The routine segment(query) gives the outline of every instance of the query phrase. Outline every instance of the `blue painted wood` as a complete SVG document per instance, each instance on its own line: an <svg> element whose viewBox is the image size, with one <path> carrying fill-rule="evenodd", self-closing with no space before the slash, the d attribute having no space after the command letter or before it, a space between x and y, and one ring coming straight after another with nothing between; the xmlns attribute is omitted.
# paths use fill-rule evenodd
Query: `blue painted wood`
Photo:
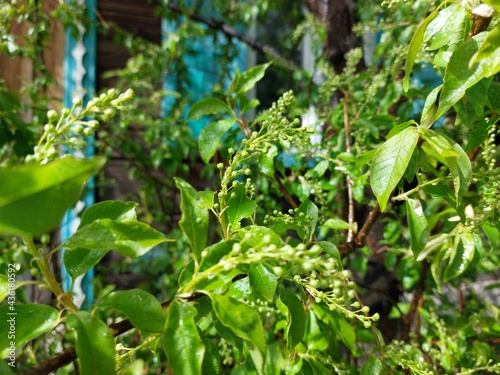
<svg viewBox="0 0 500 375"><path fill-rule="evenodd" d="M96 84L96 39L97 39L95 27L91 24L87 28L83 37L83 42L86 52L83 58L83 64L86 71L82 83L85 93L83 100L85 105L90 98L94 96ZM73 36L71 30L67 30L66 35L64 69L64 85L63 102L65 107L71 108L77 84L73 74L76 68L76 62L72 53L78 42ZM67 212L64 218L60 232L62 242L72 235L77 228L79 223L79 219L77 209L72 209ZM94 296L92 282L94 275L94 271L92 268L84 277L82 281L81 286L86 298L82 305L84 309L91 306L94 301ZM85 207L91 206L94 202L94 191L95 183L93 178L87 184L87 188L82 198ZM88 16L93 23L96 17L94 9L97 7L97 0L85 0ZM71 286L71 278L67 272L62 261L62 282L64 291L68 291ZM88 157L93 156L95 153L93 142L93 137L89 137L86 148L83 150L83 154ZM62 260L64 249L61 253L61 262Z"/></svg>
<svg viewBox="0 0 500 375"><path fill-rule="evenodd" d="M183 62L188 68L190 92L190 105L209 96L215 84L220 84L219 79L219 72L221 67L217 65L216 56L220 47L227 43L227 37L219 31L215 43L212 37L197 38L189 43L188 48L196 53L190 55L186 55ZM236 41L235 43L239 53L229 66L230 72L229 76L233 76L238 68L241 72L247 70L247 48L242 42ZM210 122L206 117L195 121L192 120L188 123L194 137L197 139L201 131ZM175 32L175 23L171 21L163 20L162 25L162 31L163 40L164 42L169 32ZM164 79L164 89L168 91L176 91L176 81L174 75L166 75ZM171 109L175 102L174 97L166 97L163 102L163 108L164 116ZM202 12L205 16L209 16L213 15L213 9L206 9ZM225 84L229 88L230 81L229 78ZM189 106L185 112L186 116L189 110Z"/></svg>

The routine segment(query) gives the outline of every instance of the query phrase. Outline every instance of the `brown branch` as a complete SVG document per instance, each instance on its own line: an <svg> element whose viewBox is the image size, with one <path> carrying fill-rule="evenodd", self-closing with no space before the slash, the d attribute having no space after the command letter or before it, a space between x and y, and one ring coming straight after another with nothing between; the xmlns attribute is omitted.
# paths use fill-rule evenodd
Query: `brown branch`
<svg viewBox="0 0 500 375"><path fill-rule="evenodd" d="M402 341L409 341L409 335L412 324L415 318L414 331L417 334L420 327L420 323L418 311L418 308L422 306L423 302L423 293L425 289L425 279L429 265L428 263L424 261L422 267L420 274L420 279L417 287L413 295L413 297L408 314L403 317Z"/></svg>
<svg viewBox="0 0 500 375"><path fill-rule="evenodd" d="M276 181L278 184L279 189L284 196L287 201L292 207L294 209L299 207L297 203L296 203L294 199L287 190L282 181L277 171L274 172L274 177Z"/></svg>
<svg viewBox="0 0 500 375"><path fill-rule="evenodd" d="M229 37L238 39L250 47L266 55L268 55L280 61L284 61L292 70L297 70L300 68L291 61L285 57L277 50L272 46L260 42L246 35L239 32L234 28L226 24L221 21L206 17L196 13L184 13L182 9L170 1L167 6L169 10L181 15L183 15L194 21L196 21L206 25L213 29L218 30L222 32Z"/></svg>

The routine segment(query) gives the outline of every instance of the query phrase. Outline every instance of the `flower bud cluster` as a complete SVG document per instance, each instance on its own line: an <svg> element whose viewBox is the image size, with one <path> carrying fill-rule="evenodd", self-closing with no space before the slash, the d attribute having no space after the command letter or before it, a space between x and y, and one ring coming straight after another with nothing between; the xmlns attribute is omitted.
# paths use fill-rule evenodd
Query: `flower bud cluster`
<svg viewBox="0 0 500 375"><path fill-rule="evenodd" d="M53 109L46 112L47 122L43 129L43 133L34 149L34 154L26 156L26 162L36 162L45 163L58 157L59 154L57 146L62 145L71 149L81 150L85 148L87 144L85 138L94 136L95 132L99 127L99 121L93 118L97 117L104 121L109 121L115 114L117 110L122 110L126 101L133 97L133 93L130 89L125 92L120 94L116 89L111 89L104 93L90 100L84 108L82 108L83 102L82 98L75 98L71 109L67 108L63 108L60 113Z"/></svg>

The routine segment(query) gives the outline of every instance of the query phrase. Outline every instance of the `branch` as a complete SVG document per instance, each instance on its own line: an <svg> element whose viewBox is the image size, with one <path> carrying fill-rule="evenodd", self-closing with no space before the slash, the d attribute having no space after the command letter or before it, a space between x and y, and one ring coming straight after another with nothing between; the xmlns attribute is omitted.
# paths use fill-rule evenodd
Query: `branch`
<svg viewBox="0 0 500 375"><path fill-rule="evenodd" d="M285 57L277 50L272 46L265 44L253 39L221 21L206 17L196 13L191 13L187 14L179 7L171 2L167 4L168 9L178 14L183 15L194 21L196 21L206 25L213 29L221 31L226 35L232 38L235 38L243 42L255 50L272 57L275 59L284 63L283 65L288 67L292 70L298 70L299 68L297 65Z"/></svg>
<svg viewBox="0 0 500 375"><path fill-rule="evenodd" d="M354 214L354 203L352 187L353 187L353 181L350 175L346 173L346 178L348 201L348 222L350 226L347 237L347 243L352 243L354 234L352 227L355 221ZM351 154L350 133L349 125L348 106L348 93L346 92L344 96L343 108L345 135L346 152Z"/></svg>

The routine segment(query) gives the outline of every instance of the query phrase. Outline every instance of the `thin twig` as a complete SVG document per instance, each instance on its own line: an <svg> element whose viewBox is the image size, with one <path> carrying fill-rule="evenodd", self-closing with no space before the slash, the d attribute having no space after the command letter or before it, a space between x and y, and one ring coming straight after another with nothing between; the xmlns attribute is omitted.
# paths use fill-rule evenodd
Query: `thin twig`
<svg viewBox="0 0 500 375"><path fill-rule="evenodd" d="M347 243L349 244L353 242L354 234L353 227L355 219L353 192L352 189L353 185L353 181L350 175L347 172L346 178L348 201L348 222L350 226L347 237ZM351 154L350 133L349 121L348 108L348 95L347 91L344 96L343 107L344 122L345 136L346 152Z"/></svg>
<svg viewBox="0 0 500 375"><path fill-rule="evenodd" d="M415 323L415 329L419 330L420 324L418 312L418 308L422 306L423 302L423 293L425 289L425 280L427 272L429 265L427 262L423 262L422 268L420 274L420 279L417 287L413 295L413 297L408 314L403 317L403 328L402 337L403 341L407 341L409 338L409 334L412 323ZM414 330L415 334L418 332Z"/></svg>
<svg viewBox="0 0 500 375"><path fill-rule="evenodd" d="M294 199L287 190L282 181L277 171L274 172L274 177L277 183L278 183L278 187L281 192L284 196L287 201L292 207L294 209L299 207L295 200Z"/></svg>

